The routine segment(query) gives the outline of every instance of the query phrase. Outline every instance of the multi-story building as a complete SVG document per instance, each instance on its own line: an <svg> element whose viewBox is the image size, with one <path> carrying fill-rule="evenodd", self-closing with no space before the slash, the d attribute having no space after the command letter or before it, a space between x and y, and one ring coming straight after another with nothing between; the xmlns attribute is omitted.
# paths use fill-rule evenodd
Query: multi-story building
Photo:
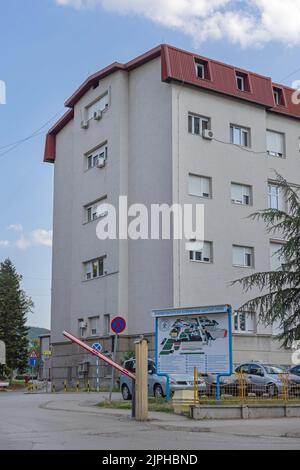
<svg viewBox="0 0 300 470"><path fill-rule="evenodd" d="M76 378L78 367L83 377L87 372L87 357L78 355L77 347L67 345L62 335L65 329L91 340L101 338L107 349L111 350L110 321L113 316L121 314L128 319L128 327L122 343L123 352L130 348L130 338L142 333L153 336L154 326L151 311L156 308L230 304L236 309L255 293L244 294L239 286L231 287L231 281L251 273L269 270L281 263L274 255L283 241L268 234L262 222L249 220L248 216L256 210L271 207L283 207L285 203L275 181L275 170L296 186L300 181L299 129L300 107L292 102L292 89L276 84L269 78L212 60L163 44L126 64L115 63L88 78L66 103L68 111L46 136L45 161L55 163L52 321L53 379ZM186 251L185 240L99 240L96 236L97 213L96 206L103 200L117 207L120 195L128 196L128 204L175 204L202 203L205 207L205 244L201 251ZM252 359L288 364L291 358L290 352L282 349L273 336L278 333L278 326L266 327L259 322L255 311L234 314L234 362Z"/></svg>

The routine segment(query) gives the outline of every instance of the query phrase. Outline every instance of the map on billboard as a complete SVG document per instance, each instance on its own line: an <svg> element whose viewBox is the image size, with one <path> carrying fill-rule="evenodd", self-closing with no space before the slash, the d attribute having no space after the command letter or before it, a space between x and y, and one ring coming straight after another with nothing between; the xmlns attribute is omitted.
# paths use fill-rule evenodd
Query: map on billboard
<svg viewBox="0 0 300 470"><path fill-rule="evenodd" d="M205 374L210 373L221 374L230 372L231 343L230 339L231 335L229 328L229 319L228 308L224 312L216 313L210 313L200 308L197 314L197 309L187 309L186 313L182 309L179 316L173 314L169 316L164 311L160 317L158 312L154 312L157 319L157 354L158 368L159 372L170 374L178 373L187 374L192 374L196 366L199 372Z"/></svg>

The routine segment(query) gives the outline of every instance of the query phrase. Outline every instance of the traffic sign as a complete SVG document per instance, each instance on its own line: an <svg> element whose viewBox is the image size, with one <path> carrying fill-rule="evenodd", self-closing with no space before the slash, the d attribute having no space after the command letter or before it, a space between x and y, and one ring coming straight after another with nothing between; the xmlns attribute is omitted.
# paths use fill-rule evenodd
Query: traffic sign
<svg viewBox="0 0 300 470"><path fill-rule="evenodd" d="M111 323L111 328L113 332L117 334L121 334L126 329L127 323L126 325L126 320L122 317L117 317L113 319Z"/></svg>
<svg viewBox="0 0 300 470"><path fill-rule="evenodd" d="M34 358L30 357L29 362L30 367L34 368L35 366L36 368L37 362L37 358Z"/></svg>
<svg viewBox="0 0 300 470"><path fill-rule="evenodd" d="M37 355L36 351L34 350L29 353L29 358L33 359L37 359L38 356Z"/></svg>
<svg viewBox="0 0 300 470"><path fill-rule="evenodd" d="M99 352L102 352L103 348L103 346L99 343L94 343L92 346L93 349Z"/></svg>

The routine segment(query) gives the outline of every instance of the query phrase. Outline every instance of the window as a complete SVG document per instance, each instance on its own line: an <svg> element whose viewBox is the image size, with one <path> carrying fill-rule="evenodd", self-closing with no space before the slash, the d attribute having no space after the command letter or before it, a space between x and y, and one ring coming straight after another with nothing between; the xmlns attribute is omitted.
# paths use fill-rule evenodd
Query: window
<svg viewBox="0 0 300 470"><path fill-rule="evenodd" d="M245 91L245 78L243 76L239 75L237 75L236 78L237 82L237 86L240 91Z"/></svg>
<svg viewBox="0 0 300 470"><path fill-rule="evenodd" d="M85 280L90 280L98 278L103 276L104 274L104 259L103 257L86 263L84 263L85 273Z"/></svg>
<svg viewBox="0 0 300 470"><path fill-rule="evenodd" d="M263 368L259 365L254 364L250 364L249 374L252 375L260 377L264 377L264 372Z"/></svg>
<svg viewBox="0 0 300 470"><path fill-rule="evenodd" d="M90 205L85 206L85 223L88 223L98 219L99 218L103 217L108 214L107 213L106 211L101 210L101 204L105 203L106 199L106 197L100 199L94 203Z"/></svg>
<svg viewBox="0 0 300 470"><path fill-rule="evenodd" d="M110 322L111 324L110 320L110 316L109 314L105 314L104 317L104 333L105 335L109 335L110 333L110 326L111 328Z"/></svg>
<svg viewBox="0 0 300 470"><path fill-rule="evenodd" d="M255 313L247 312L235 312L234 315L234 332L239 333L243 333L254 334L256 330L256 317Z"/></svg>
<svg viewBox="0 0 300 470"><path fill-rule="evenodd" d="M284 134L278 132L272 131L267 131L267 151L270 156L278 157L282 158L284 157L284 153L285 141Z"/></svg>
<svg viewBox="0 0 300 470"><path fill-rule="evenodd" d="M210 128L210 119L206 117L199 116L191 114L189 114L188 119L188 129L189 133L196 135L200 135L202 136L204 131Z"/></svg>
<svg viewBox="0 0 300 470"><path fill-rule="evenodd" d="M285 106L285 100L283 91L281 88L273 87L273 91L275 103L278 106Z"/></svg>
<svg viewBox="0 0 300 470"><path fill-rule="evenodd" d="M98 165L102 165L104 166L108 156L108 149L107 145L103 145L93 152L90 153L86 155L87 163L87 169L91 169L98 166Z"/></svg>
<svg viewBox="0 0 300 470"><path fill-rule="evenodd" d="M280 250L284 247L283 243L275 242L271 242L270 245L270 267L271 271L278 271L282 270L284 263L284 258L281 254L280 256Z"/></svg>
<svg viewBox="0 0 300 470"><path fill-rule="evenodd" d="M243 364L245 365L242 365L236 368L236 373L248 374L249 372L249 368L248 364Z"/></svg>
<svg viewBox="0 0 300 470"><path fill-rule="evenodd" d="M89 318L90 334L92 336L97 336L99 333L99 317L100 316L96 317Z"/></svg>
<svg viewBox="0 0 300 470"><path fill-rule="evenodd" d="M197 63L197 77L201 79L205 79L205 67L203 63L199 63L198 65Z"/></svg>
<svg viewBox="0 0 300 470"><path fill-rule="evenodd" d="M78 320L78 327L79 335L80 337L84 337L85 335L86 330L87 326L87 325L83 318L82 318Z"/></svg>
<svg viewBox="0 0 300 470"><path fill-rule="evenodd" d="M235 145L238 145L244 147L250 147L250 130L245 128L233 125L230 126L231 136L231 143Z"/></svg>
<svg viewBox="0 0 300 470"><path fill-rule="evenodd" d="M189 178L189 194L192 195L201 197L206 198L211 198L212 196L212 182L211 178L202 176L192 175L190 173Z"/></svg>
<svg viewBox="0 0 300 470"><path fill-rule="evenodd" d="M251 186L234 183L232 183L231 186L231 195L232 203L236 204L245 205L251 205L252 203L252 190Z"/></svg>
<svg viewBox="0 0 300 470"><path fill-rule="evenodd" d="M203 60L204 61L200 60L196 62L196 72L197 78L201 79L205 79L210 80L210 73L209 66L208 62Z"/></svg>
<svg viewBox="0 0 300 470"><path fill-rule="evenodd" d="M204 246L203 246L202 250L192 251L190 251L190 261L200 262L205 263L212 263L212 243L210 242L204 242Z"/></svg>
<svg viewBox="0 0 300 470"><path fill-rule="evenodd" d="M237 267L246 267L244 268L254 267L254 252L253 248L240 246L235 245L234 247L233 245L233 265Z"/></svg>
<svg viewBox="0 0 300 470"><path fill-rule="evenodd" d="M281 188L277 185L273 184L269 184L268 187L268 208L271 209L283 210L283 212L286 208L286 206L283 193Z"/></svg>
<svg viewBox="0 0 300 470"><path fill-rule="evenodd" d="M109 104L109 96L108 91L107 93L95 102L86 108L86 113L87 119L88 121L92 119L94 119L95 113L102 112L108 108Z"/></svg>
<svg viewBox="0 0 300 470"><path fill-rule="evenodd" d="M238 90L242 91L243 92L250 92L250 81L249 76L245 73L240 72L236 72L236 82Z"/></svg>

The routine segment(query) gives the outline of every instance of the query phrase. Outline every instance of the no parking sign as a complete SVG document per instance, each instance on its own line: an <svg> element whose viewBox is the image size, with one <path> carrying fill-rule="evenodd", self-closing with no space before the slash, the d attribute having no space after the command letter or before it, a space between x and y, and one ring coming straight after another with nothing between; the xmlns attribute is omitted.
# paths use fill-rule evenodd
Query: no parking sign
<svg viewBox="0 0 300 470"><path fill-rule="evenodd" d="M123 317L117 317L113 319L111 323L111 328L114 333L118 335L124 332L127 326L126 321Z"/></svg>

